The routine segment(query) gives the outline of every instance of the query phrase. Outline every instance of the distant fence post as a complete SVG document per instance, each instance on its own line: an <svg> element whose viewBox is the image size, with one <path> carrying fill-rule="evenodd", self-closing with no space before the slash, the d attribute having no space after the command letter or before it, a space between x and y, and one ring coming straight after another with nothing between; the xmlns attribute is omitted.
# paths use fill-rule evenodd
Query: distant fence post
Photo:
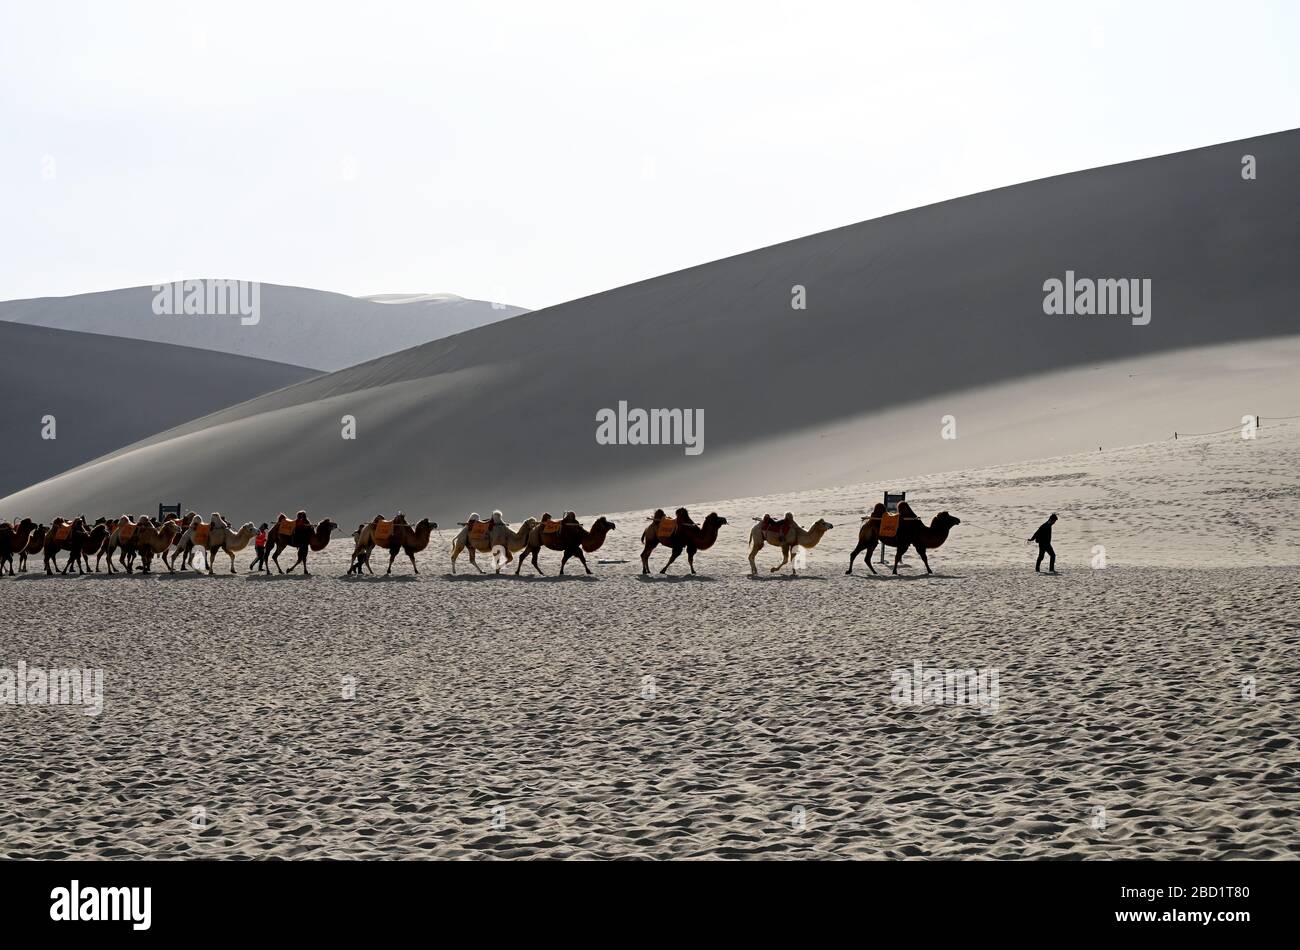
<svg viewBox="0 0 1300 950"><path fill-rule="evenodd" d="M168 514L172 514L179 519L181 512L181 503L178 502L174 505L164 505L160 503L158 507L158 520L160 524L164 522Z"/></svg>

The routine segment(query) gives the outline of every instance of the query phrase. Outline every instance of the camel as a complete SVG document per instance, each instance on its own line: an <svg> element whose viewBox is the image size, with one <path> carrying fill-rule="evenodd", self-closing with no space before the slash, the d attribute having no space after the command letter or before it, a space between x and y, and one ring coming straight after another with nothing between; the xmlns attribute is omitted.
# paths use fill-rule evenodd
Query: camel
<svg viewBox="0 0 1300 950"><path fill-rule="evenodd" d="M57 568L57 553L66 550L70 552L78 551L89 535L84 519L79 517L70 521L63 518L54 519L46 536L43 547L44 563L46 574L51 576L54 572L51 567ZM66 573L66 566L61 573Z"/></svg>
<svg viewBox="0 0 1300 950"><path fill-rule="evenodd" d="M849 566L845 573L851 575L854 561L859 552L866 550L865 562L873 574L877 573L871 562L878 542L896 549L892 573L896 575L900 561L909 546L915 548L926 568L927 575L933 573L927 558L927 551L940 547L947 539L951 528L961 523L959 519L944 511L937 514L927 527L906 502L899 502L898 507L896 535L882 537L882 524L887 532L890 526L883 503L877 503L871 514L863 519L858 542L850 556Z"/></svg>
<svg viewBox="0 0 1300 950"><path fill-rule="evenodd" d="M559 574L563 576L565 564L572 557L577 557L588 575L593 574L585 559L584 552L593 553L601 548L609 532L615 530L616 524L602 516L595 521L590 530L581 525L574 512L569 511L559 522L551 520L548 514L543 514L542 519L528 532L526 549L519 557L516 570L518 576L525 559L531 557L532 565L539 575L543 574L538 563L538 555L542 547L563 552Z"/></svg>
<svg viewBox="0 0 1300 950"><path fill-rule="evenodd" d="M664 574L685 548L691 574L696 574L692 559L696 552L709 549L716 542L720 527L727 524L727 519L712 512L706 517L702 526L692 522L685 508L678 508L674 518L667 517L661 509L656 511L641 538L645 546L641 555L644 576L650 573L648 559L655 548L661 544L672 549L672 555L659 573Z"/></svg>
<svg viewBox="0 0 1300 950"><path fill-rule="evenodd" d="M252 521L244 521L238 532L221 516L221 512L213 511L208 530L208 539L203 544L203 553L208 562L208 574L212 573L217 560L217 551L225 551L230 560L230 574L235 573L235 555L244 550L257 534L257 529Z"/></svg>
<svg viewBox="0 0 1300 950"><path fill-rule="evenodd" d="M18 551L19 557L19 572L26 573L28 556L38 554L43 551L45 538L48 531L48 526L38 524L36 528L32 531L25 547Z"/></svg>
<svg viewBox="0 0 1300 950"><path fill-rule="evenodd" d="M136 532L135 547L141 558L141 573L149 574L153 557L158 554L170 573L174 573L173 565L167 561L166 553L182 533L180 522L175 519L169 519L159 527L151 523L138 526Z"/></svg>
<svg viewBox="0 0 1300 950"><path fill-rule="evenodd" d="M388 547L390 558L386 574L391 574L393 562L399 552L405 553L409 559L415 574L419 573L414 555L427 548L432 533L437 527L437 523L423 517L414 527L406 523L394 524L393 531Z"/></svg>
<svg viewBox="0 0 1300 950"><path fill-rule="evenodd" d="M72 556L62 572L67 573L68 566L76 562L80 573L87 573L91 571L89 558L92 554L97 556L95 570L98 574L98 556L103 550L114 525L106 518L99 518L89 529L89 533L80 548L70 550Z"/></svg>
<svg viewBox="0 0 1300 950"><path fill-rule="evenodd" d="M176 523L178 530L170 547L166 550L160 553L169 570L174 572L176 558L181 557L181 571L192 567L192 558L195 545L192 536L186 536L189 529L200 521L198 514L191 510L181 519L169 519L169 523Z"/></svg>
<svg viewBox="0 0 1300 950"><path fill-rule="evenodd" d="M456 562L462 552L468 550L469 562L482 574L484 569L476 563L476 553L489 553L500 547L505 553L505 561L496 566L496 574L513 559L515 554L527 548L529 535L539 522L531 517L525 520L517 531L512 530L499 511L494 511L491 519L482 522L474 513L453 540L451 550L452 574L456 573Z"/></svg>
<svg viewBox="0 0 1300 950"><path fill-rule="evenodd" d="M751 567L751 576L758 576L755 559L767 543L781 548L783 558L780 564L769 569L773 573L782 569L790 560L791 550L796 546L808 549L816 546L826 532L834 527L824 519L819 519L811 528L806 530L798 526L791 513L787 513L784 519L778 521L767 515L751 530L749 560ZM797 570L792 565L792 573L797 575Z"/></svg>
<svg viewBox="0 0 1300 950"><path fill-rule="evenodd" d="M386 519L380 514L375 516L371 522L362 524L353 532L354 550L347 574L361 574L363 568L373 573L369 562L371 553L376 546L388 547L393 535L395 526L408 524L406 517L400 509L391 520Z"/></svg>
<svg viewBox="0 0 1300 950"><path fill-rule="evenodd" d="M12 524L8 522L0 523L0 576L3 576L4 566L8 564L10 576L14 575L13 557L15 553L21 554L25 549L37 525L28 518L24 518L19 522Z"/></svg>
<svg viewBox="0 0 1300 950"><path fill-rule="evenodd" d="M118 561L127 573L132 573L136 553L136 532L143 525L153 526L153 521L142 515L138 522L133 522L128 515L123 514L114 524L110 525L110 532L100 552L107 559L108 573L114 573L112 559L114 551L118 551Z"/></svg>
<svg viewBox="0 0 1300 950"><path fill-rule="evenodd" d="M307 565L308 551L322 551L328 545L332 531L338 528L337 523L327 518L315 525L307 521L306 511L300 511L296 519L289 519L281 513L268 535L268 546L273 549L270 558L275 564L279 573L292 573L297 566L302 565L305 575L310 575ZM279 564L278 558L287 546L297 550L297 558L287 572Z"/></svg>

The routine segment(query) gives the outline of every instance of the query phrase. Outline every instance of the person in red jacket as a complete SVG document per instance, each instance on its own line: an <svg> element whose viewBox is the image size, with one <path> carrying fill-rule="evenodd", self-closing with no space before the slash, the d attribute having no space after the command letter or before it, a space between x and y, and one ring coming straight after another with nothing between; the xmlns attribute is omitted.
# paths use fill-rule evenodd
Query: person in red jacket
<svg viewBox="0 0 1300 950"><path fill-rule="evenodd" d="M269 524L264 522L259 529L255 537L255 557L249 572L264 569L270 574L267 562L268 553L267 549Z"/></svg>

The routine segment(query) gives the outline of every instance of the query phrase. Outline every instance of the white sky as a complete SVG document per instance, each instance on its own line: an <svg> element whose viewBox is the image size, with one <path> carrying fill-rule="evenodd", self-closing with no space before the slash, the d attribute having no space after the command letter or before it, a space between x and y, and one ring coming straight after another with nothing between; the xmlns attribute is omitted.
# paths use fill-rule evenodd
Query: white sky
<svg viewBox="0 0 1300 950"><path fill-rule="evenodd" d="M1300 3L1076 3L761 2L547 3L89 3L0 1L0 299L75 293L189 277L242 278L361 294L448 291L536 308L790 238L991 187L1295 127L1300 95Z"/></svg>

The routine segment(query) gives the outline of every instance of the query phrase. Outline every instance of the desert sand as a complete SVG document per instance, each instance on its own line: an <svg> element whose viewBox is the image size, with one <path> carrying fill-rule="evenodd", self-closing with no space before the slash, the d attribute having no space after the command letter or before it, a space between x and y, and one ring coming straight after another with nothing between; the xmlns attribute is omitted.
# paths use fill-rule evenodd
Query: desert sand
<svg viewBox="0 0 1300 950"><path fill-rule="evenodd" d="M20 489L183 422L318 375L316 371L301 366L186 347L0 321L0 350L4 355L4 372L0 376L0 397L5 408L0 420L0 496ZM47 414L55 418L55 439L42 438Z"/></svg>
<svg viewBox="0 0 1300 950"><path fill-rule="evenodd" d="M421 573L345 579L346 538L312 560L312 577L183 576L48 578L34 574L0 582L10 621L0 633L2 663L104 668L105 710L95 718L69 707L2 706L7 767L0 783L0 854L9 857L874 857L1269 858L1300 856L1300 761L1295 686L1300 674L1295 507L1300 425L1275 424L1246 441L1233 432L921 477L754 498L659 500L729 517L718 545L696 557L700 576L639 577L637 540L647 511L611 513L619 528L591 562L596 576L555 576L559 555L542 553L543 578L447 573L448 529L421 558ZM886 488L901 488L925 519L944 507L963 519L925 577L911 554L898 577L842 573L861 515ZM999 670L999 708L895 705L891 671L924 665ZM767 575L774 549L759 557L760 578L748 578L744 547L753 516L790 509L806 524L824 516L836 525L796 577ZM1035 576L1025 538L1049 511L1057 511L1058 576ZM1097 544L1106 547L1106 568L1093 567Z"/></svg>

